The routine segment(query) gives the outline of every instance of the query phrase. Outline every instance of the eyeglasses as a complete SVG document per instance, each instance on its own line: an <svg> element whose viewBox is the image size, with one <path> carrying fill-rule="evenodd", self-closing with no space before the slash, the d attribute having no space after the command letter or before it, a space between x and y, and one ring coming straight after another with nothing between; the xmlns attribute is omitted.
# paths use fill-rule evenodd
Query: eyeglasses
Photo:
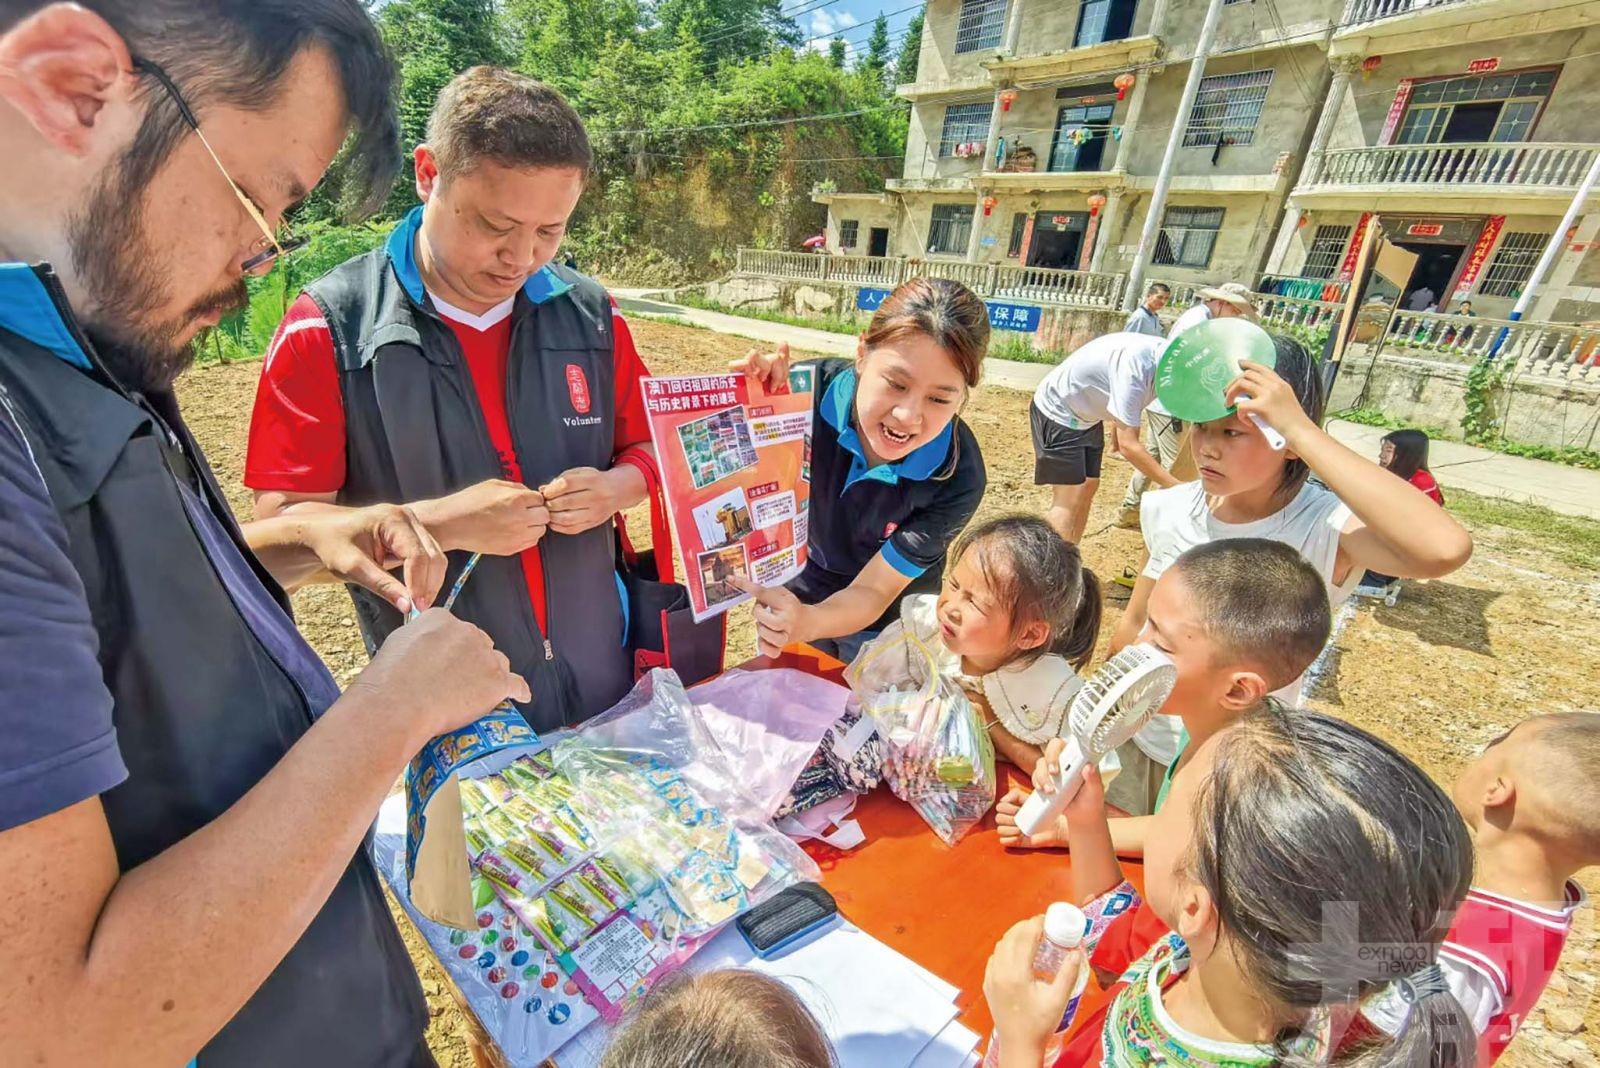
<svg viewBox="0 0 1600 1068"><path fill-rule="evenodd" d="M309 238L291 236L286 226L281 226L277 234L267 223L265 214L232 178L201 130L197 118L168 74L157 64L135 56L132 62L134 69L153 78L161 85L178 109L183 120L209 154L222 176L250 218L261 231L266 248L245 260L241 268L243 274L252 274L270 267L280 259L305 246Z"/></svg>

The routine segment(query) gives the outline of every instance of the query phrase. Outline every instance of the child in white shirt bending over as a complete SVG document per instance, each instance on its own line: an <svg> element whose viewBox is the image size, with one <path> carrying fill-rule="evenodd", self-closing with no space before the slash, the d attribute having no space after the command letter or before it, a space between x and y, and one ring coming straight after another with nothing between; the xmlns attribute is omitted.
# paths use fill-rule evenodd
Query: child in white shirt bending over
<svg viewBox="0 0 1600 1068"><path fill-rule="evenodd" d="M997 753L1030 775L1048 741L1065 733L1067 711L1082 682L1077 672L1087 666L1094 652L1101 618L1101 588L1095 574L1084 566L1077 547L1063 539L1044 518L1016 515L993 519L969 529L955 546L940 594L905 597L899 623L940 653L940 670L959 684L984 715Z"/></svg>

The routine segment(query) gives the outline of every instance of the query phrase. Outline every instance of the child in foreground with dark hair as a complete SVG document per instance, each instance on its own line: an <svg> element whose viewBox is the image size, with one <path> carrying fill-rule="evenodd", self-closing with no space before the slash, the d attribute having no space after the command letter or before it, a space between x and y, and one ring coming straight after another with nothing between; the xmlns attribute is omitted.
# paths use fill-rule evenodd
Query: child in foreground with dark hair
<svg viewBox="0 0 1600 1068"><path fill-rule="evenodd" d="M833 1068L837 1064L831 1044L816 1019L791 989L777 980L755 972L730 969L672 979L652 991L611 1042L599 1068Z"/></svg>
<svg viewBox="0 0 1600 1068"><path fill-rule="evenodd" d="M997 753L1031 775L1046 743L1064 733L1070 703L1083 683L1077 672L1086 668L1093 654L1101 618L1100 586L1094 573L1083 564L1078 548L1061 537L1042 517L1015 515L991 519L970 529L956 542L940 594L905 597L898 624L940 653L940 669L961 687L983 714Z"/></svg>
<svg viewBox="0 0 1600 1068"><path fill-rule="evenodd" d="M1437 578L1458 568L1471 556L1471 537L1453 518L1418 495L1409 485L1333 439L1321 427L1325 396L1320 370L1302 346L1288 336L1274 335L1276 369L1245 361L1242 375L1228 387L1227 398L1238 410L1222 419L1193 425L1190 441L1200 480L1145 494L1140 510L1148 558L1111 644L1112 653L1133 641L1143 628L1153 584L1181 553L1199 544L1239 537L1264 538L1286 543L1307 558L1325 581L1332 609L1346 600L1367 569L1403 577ZM1155 789L1177 753L1179 724L1169 716L1159 716L1119 752L1125 773L1111 792L1111 803L1136 815L1149 812ZM1300 706L1300 675L1285 681L1275 695L1292 707ZM1275 452L1251 417L1259 417L1285 437L1288 448ZM1325 486L1308 481L1314 473Z"/></svg>
<svg viewBox="0 0 1600 1068"><path fill-rule="evenodd" d="M1472 841L1458 811L1424 773L1387 744L1336 718L1312 713L1287 714L1273 702L1199 745L1154 821L1145 865L1147 901L1124 881L1112 845L1101 782L1092 768L1069 807L1075 895L1087 906L1093 941L1107 913L1132 908L1154 912L1172 931L1137 959L1094 961L1116 977L1107 1006L1075 1025L1054 1068L1170 1066L1382 1065L1386 1068L1468 1068L1475 1055L1470 1022L1433 963L1448 917L1466 893L1472 870ZM1038 1068L1074 984L1037 978L1032 967L1038 921L1026 921L1004 935L990 962L983 988L996 1022L1003 1068ZM1392 987L1413 1007L1395 1037L1348 1026L1363 998ZM1085 967L1080 956L1063 967Z"/></svg>
<svg viewBox="0 0 1600 1068"><path fill-rule="evenodd" d="M1498 1058L1537 1003L1557 965L1576 913L1588 899L1573 877L1584 868L1600 864L1600 713L1574 712L1530 717L1497 739L1456 779L1452 795L1475 835L1477 875L1440 951L1440 966L1454 996L1464 1006L1479 1037L1479 1064L1488 1065ZM1404 1025L1408 1007L1400 999L1384 998L1366 1006L1366 1017L1376 1026L1391 1033Z"/></svg>
<svg viewBox="0 0 1600 1068"><path fill-rule="evenodd" d="M1153 586L1141 639L1172 659L1179 677L1162 711L1181 723L1177 754L1160 783L1152 804L1158 809L1176 772L1199 745L1260 705L1266 695L1302 674L1326 642L1331 623L1325 586L1315 569L1297 551L1280 542L1257 539L1236 539L1200 545L1179 556ZM1031 837L1021 835L1014 821L1026 792L1013 789L997 806L997 823L1002 844L1025 847L1065 846L1068 838L1066 816L1058 817L1051 827ZM1112 820L1114 839L1120 853L1137 855L1143 852L1149 816ZM1037 789L1053 792L1063 741L1051 740L1033 778Z"/></svg>

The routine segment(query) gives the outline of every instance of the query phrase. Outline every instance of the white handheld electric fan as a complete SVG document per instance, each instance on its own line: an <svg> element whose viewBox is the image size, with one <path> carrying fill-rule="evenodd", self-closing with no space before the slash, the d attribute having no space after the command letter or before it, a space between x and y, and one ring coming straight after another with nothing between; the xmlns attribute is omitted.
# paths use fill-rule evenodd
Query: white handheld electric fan
<svg viewBox="0 0 1600 1068"><path fill-rule="evenodd" d="M1025 835L1033 835L1060 814L1082 784L1086 767L1131 739L1165 703L1176 683L1177 669L1166 655L1148 644L1134 644L1120 651L1087 680L1072 702L1068 719L1069 733L1053 795L1036 790L1022 806L1016 817L1017 828Z"/></svg>

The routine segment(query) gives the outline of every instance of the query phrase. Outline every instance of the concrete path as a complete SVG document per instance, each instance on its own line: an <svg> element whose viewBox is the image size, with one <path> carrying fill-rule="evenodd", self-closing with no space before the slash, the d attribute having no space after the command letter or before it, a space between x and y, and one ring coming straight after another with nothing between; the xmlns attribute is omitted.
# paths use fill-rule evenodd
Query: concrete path
<svg viewBox="0 0 1600 1068"><path fill-rule="evenodd" d="M1430 468L1442 487L1462 489L1479 495L1541 505L1563 514L1600 520L1600 471L1511 456L1443 439L1430 444ZM783 340L800 349L832 355L854 355L856 340L845 335L690 308L655 299L659 290L611 290L625 313L679 317L715 331L773 344ZM984 384L1031 393L1052 367L1048 365L989 359L984 364ZM1332 436L1364 456L1376 458L1383 429L1333 419L1327 428Z"/></svg>

